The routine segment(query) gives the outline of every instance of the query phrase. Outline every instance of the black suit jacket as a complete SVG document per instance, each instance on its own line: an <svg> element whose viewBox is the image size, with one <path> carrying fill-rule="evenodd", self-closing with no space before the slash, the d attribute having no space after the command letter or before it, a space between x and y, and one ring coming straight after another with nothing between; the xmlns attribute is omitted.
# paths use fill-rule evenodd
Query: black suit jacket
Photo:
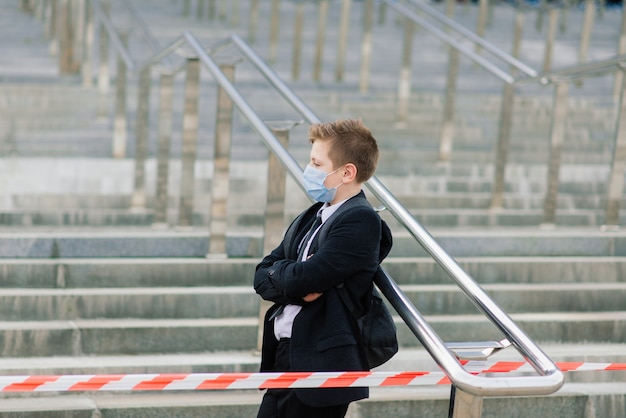
<svg viewBox="0 0 626 418"><path fill-rule="evenodd" d="M356 307L362 309L372 290L372 281L378 265L391 249L391 234L381 234L381 220L369 204L352 206L344 211L339 208L322 242L314 242L309 252L312 256L305 262L298 261L297 252L298 245L311 226L321 203L316 203L301 214L293 221L282 243L260 262L256 269L254 284L256 292L263 298L276 303L267 313L264 323L264 329L261 371L272 371L277 343L273 330L273 322L268 319L281 303L302 305L302 309L294 320L290 349L290 363L293 371L341 371L368 370L358 341L356 322L339 297L335 287L342 283ZM347 403L368 397L368 388L341 388L337 389L295 389L298 396L304 404L320 407ZM324 293L321 297L310 303L305 303L302 298L312 292ZM364 192L360 193L351 199L362 199L366 202Z"/></svg>

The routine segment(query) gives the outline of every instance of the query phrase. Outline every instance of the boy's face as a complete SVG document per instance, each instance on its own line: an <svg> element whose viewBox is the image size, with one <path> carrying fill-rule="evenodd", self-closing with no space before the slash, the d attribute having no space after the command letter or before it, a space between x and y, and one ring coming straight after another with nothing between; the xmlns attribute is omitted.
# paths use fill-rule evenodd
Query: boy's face
<svg viewBox="0 0 626 418"><path fill-rule="evenodd" d="M332 173L326 178L325 185L332 184L331 187L335 187L341 180L340 171L333 173L334 170L336 170L333 163L329 157L330 141L316 140L312 145L310 153L310 165L315 168L326 173ZM332 178L337 175L336 179Z"/></svg>

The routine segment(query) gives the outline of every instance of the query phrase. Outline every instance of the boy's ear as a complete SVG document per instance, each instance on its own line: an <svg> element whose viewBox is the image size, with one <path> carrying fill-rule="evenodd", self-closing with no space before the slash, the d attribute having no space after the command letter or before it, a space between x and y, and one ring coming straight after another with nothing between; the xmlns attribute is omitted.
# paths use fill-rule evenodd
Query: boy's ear
<svg viewBox="0 0 626 418"><path fill-rule="evenodd" d="M347 163L344 169L344 179L348 181L354 181L356 180L357 172L357 167L352 163Z"/></svg>

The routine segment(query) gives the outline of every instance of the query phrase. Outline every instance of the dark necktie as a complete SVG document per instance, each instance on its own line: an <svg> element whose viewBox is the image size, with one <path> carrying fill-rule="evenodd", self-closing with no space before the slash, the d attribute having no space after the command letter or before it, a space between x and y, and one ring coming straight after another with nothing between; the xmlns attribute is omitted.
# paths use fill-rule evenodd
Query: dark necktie
<svg viewBox="0 0 626 418"><path fill-rule="evenodd" d="M309 230L305 236L300 243L298 249L298 257L297 261L301 261L304 255L304 252L312 236L321 224L322 223L321 212L320 210L316 216L316 218L313 223Z"/></svg>

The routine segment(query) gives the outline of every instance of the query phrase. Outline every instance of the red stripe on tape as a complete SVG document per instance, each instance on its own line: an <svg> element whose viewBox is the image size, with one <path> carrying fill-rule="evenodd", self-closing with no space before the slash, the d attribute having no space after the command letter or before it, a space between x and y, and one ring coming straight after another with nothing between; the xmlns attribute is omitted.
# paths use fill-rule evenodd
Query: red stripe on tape
<svg viewBox="0 0 626 418"><path fill-rule="evenodd" d="M173 382L185 379L190 374L160 374L151 380L147 381L143 381L135 386L134 386L132 390L163 390L167 386Z"/></svg>
<svg viewBox="0 0 626 418"><path fill-rule="evenodd" d="M214 379L205 380L195 388L199 390L206 389L206 390L213 389L226 389L233 383L238 380L245 379L251 375L248 373L230 373L221 375Z"/></svg>
<svg viewBox="0 0 626 418"><path fill-rule="evenodd" d="M360 378L370 376L372 372L347 372L336 377L330 378L320 385L321 388L348 387L353 383Z"/></svg>
<svg viewBox="0 0 626 418"><path fill-rule="evenodd" d="M556 364L558 368L562 371L574 371L581 367L584 363L582 362L557 362Z"/></svg>
<svg viewBox="0 0 626 418"><path fill-rule="evenodd" d="M121 380L125 375L117 374L115 375L98 375L91 378L85 381L79 382L73 385L66 390L70 391L79 391L94 390L98 390L107 384L112 382Z"/></svg>
<svg viewBox="0 0 626 418"><path fill-rule="evenodd" d="M508 362L502 361L496 363L492 366L482 372L489 373L499 373L515 371L516 370L523 365L527 363L523 362Z"/></svg>
<svg viewBox="0 0 626 418"><path fill-rule="evenodd" d="M17 382L6 386L3 390L5 392L13 392L34 391L40 386L46 383L51 382L58 380L59 376L30 376L21 382Z"/></svg>
<svg viewBox="0 0 626 418"><path fill-rule="evenodd" d="M605 370L610 371L622 370L626 370L626 363L611 363L610 365L605 368Z"/></svg>
<svg viewBox="0 0 626 418"><path fill-rule="evenodd" d="M259 386L260 389L271 388L277 389L284 388L288 388L295 382L299 380L306 379L314 373L312 372L291 372L291 373L277 377L278 378L268 379Z"/></svg>
<svg viewBox="0 0 626 418"><path fill-rule="evenodd" d="M398 374L394 376L387 377L383 382L381 382L380 386L402 386L407 385L417 377L425 376L431 373L428 372L404 372Z"/></svg>

